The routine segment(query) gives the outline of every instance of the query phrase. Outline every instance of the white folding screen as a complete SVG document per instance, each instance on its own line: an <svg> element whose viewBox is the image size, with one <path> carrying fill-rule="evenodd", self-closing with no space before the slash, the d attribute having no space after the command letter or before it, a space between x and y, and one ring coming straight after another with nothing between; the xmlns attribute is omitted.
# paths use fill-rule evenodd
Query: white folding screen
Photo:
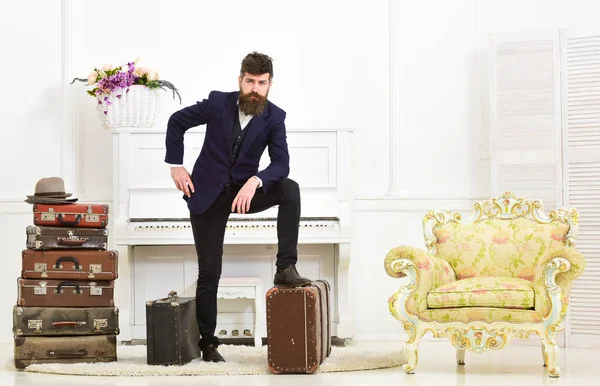
<svg viewBox="0 0 600 386"><path fill-rule="evenodd" d="M551 210L561 204L560 138L561 131L560 110L559 36L557 32L542 32L536 33L501 35L493 35L490 41L490 118L492 161L492 194L496 195L509 190L519 196L542 199L545 208Z"/></svg>
<svg viewBox="0 0 600 386"><path fill-rule="evenodd" d="M586 257L586 270L573 284L565 333L566 345L574 347L595 346L600 348L600 31L580 30L562 30L556 31L493 35L490 40L490 119L492 162L492 190L493 195L511 190L519 196L542 198L546 212L560 207L577 208L580 214L579 232L576 236L576 247Z"/></svg>
<svg viewBox="0 0 600 386"><path fill-rule="evenodd" d="M566 30L561 32L562 101L563 105L563 154L564 200L565 206L578 208L580 216L579 230L576 240L576 247L586 257L586 268L582 276L574 282L571 297L570 313L567 325L567 345L576 346L600 346L600 30Z"/></svg>

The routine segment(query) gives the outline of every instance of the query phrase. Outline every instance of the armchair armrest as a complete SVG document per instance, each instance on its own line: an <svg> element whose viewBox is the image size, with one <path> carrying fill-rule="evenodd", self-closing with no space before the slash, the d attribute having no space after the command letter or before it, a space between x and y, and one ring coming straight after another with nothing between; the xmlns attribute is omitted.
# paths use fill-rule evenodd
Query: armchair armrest
<svg viewBox="0 0 600 386"><path fill-rule="evenodd" d="M413 315L417 315L421 312L427 309L427 296L430 291L442 285L447 284L456 280L455 272L447 261L430 255L422 249L406 246L401 246L390 250L384 260L384 265L386 273L392 277L397 278L408 277L408 280L402 284L399 291L407 295L406 304L406 310Z"/></svg>
<svg viewBox="0 0 600 386"><path fill-rule="evenodd" d="M542 317L547 318L562 311L566 312L572 281L581 275L585 268L586 263L583 255L572 247L559 247L547 250L540 258L536 264L534 274L535 310L540 313ZM560 296L552 296L554 294Z"/></svg>

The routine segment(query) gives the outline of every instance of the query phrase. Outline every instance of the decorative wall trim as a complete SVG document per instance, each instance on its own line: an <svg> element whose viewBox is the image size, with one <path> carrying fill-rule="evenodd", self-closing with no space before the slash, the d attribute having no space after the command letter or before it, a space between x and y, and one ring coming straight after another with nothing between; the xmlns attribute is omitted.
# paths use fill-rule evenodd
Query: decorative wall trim
<svg viewBox="0 0 600 386"><path fill-rule="evenodd" d="M69 83L73 79L69 79L72 72L72 63L73 41L74 37L72 19L73 21L73 2L70 0L61 0L62 19L61 26L61 85L62 107L61 124L62 128L61 161L61 177L64 179L67 191L77 191L76 180L76 154L74 146L75 139L77 135L77 115L75 109L75 105L70 97Z"/></svg>
<svg viewBox="0 0 600 386"><path fill-rule="evenodd" d="M458 198L454 199L432 198L419 198L415 197L409 198L367 197L357 197L355 200L355 208L356 212L425 212L432 209L443 210L449 210L461 212L467 212L471 210L474 202L484 200L487 198Z"/></svg>
<svg viewBox="0 0 600 386"><path fill-rule="evenodd" d="M400 169L401 162L400 158L402 141L401 131L402 127L401 122L401 114L403 113L402 104L399 100L400 90L400 85L399 76L402 72L397 69L398 64L396 60L397 54L397 43L398 8L398 4L397 0L389 0L389 74L390 94L389 115L390 155L389 165L390 167L390 178L388 190L388 195L397 195L401 192Z"/></svg>

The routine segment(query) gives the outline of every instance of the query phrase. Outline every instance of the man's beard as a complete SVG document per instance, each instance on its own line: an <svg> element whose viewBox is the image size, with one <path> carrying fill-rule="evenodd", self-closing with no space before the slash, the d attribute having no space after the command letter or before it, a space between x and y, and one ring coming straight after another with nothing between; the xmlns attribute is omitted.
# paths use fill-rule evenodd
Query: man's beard
<svg viewBox="0 0 600 386"><path fill-rule="evenodd" d="M263 112L266 107L268 92L266 97L254 92L250 92L245 95L240 89L239 102L239 109L247 115L260 116Z"/></svg>

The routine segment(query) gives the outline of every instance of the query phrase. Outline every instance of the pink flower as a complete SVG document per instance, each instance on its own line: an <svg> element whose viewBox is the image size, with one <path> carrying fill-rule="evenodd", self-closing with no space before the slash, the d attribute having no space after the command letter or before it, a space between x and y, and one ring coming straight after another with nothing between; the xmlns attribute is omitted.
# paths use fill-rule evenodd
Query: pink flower
<svg viewBox="0 0 600 386"><path fill-rule="evenodd" d="M430 267L430 262L429 260L425 260L427 261L418 264L418 268L422 270L428 271Z"/></svg>
<svg viewBox="0 0 600 386"><path fill-rule="evenodd" d="M485 289L477 289L479 290L474 290L473 293L475 294L482 295L480 294L484 294L488 291Z"/></svg>
<svg viewBox="0 0 600 386"><path fill-rule="evenodd" d="M469 243L464 242L464 243L461 244L461 248L466 251L472 251L472 250Z"/></svg>

